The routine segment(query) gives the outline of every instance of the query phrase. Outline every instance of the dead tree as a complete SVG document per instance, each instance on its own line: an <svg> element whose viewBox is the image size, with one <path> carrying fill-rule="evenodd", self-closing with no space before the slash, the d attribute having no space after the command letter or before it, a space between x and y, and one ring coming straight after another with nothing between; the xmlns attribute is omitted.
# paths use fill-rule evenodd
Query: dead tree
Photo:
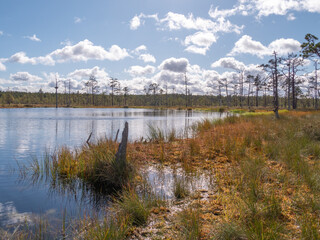
<svg viewBox="0 0 320 240"><path fill-rule="evenodd" d="M277 54L274 50L273 56L274 54L274 59L270 59L268 62L268 64L264 64L260 65L264 70L264 71L268 72L272 80L273 98L273 105L274 109L273 110L275 114L275 116L278 120L280 118L278 113L279 107L278 88L278 82L279 74L278 65L280 60L277 56Z"/></svg>

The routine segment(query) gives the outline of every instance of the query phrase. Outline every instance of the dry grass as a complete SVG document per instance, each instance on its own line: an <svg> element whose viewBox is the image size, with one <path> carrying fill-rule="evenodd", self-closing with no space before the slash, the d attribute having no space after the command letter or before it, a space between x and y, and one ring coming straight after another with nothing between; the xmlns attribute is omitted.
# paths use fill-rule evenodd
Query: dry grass
<svg viewBox="0 0 320 240"><path fill-rule="evenodd" d="M135 166L139 166L155 162L167 165L174 164L180 164L186 171L203 170L208 171L215 175L217 192L204 201L201 207L195 215L190 208L182 219L189 220L186 225L189 229L185 236L207 239L320 239L320 146L320 115L316 112L281 112L281 120L275 120L273 114L254 114L238 117L231 117L215 122L205 120L197 124L193 129L197 134L191 139L179 139L173 138L169 141L155 130L154 141L150 142L136 142L128 145L128 161ZM55 178L79 178L92 183L110 181L106 174L112 166L112 158L115 148L112 142L100 141L94 148L86 146L74 152L66 149L62 149L56 153L53 164L48 167ZM134 194L123 196L121 203L128 207L127 211L137 210L138 222L146 225L149 214L143 211L145 203ZM47 167L35 166L38 172ZM133 200L126 203L127 198ZM118 175L111 178L116 180Z"/></svg>

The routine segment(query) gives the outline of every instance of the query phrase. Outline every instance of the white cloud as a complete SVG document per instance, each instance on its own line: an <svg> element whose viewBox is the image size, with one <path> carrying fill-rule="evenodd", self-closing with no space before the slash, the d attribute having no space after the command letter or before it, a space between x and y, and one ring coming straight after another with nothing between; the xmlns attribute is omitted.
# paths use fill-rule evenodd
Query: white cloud
<svg viewBox="0 0 320 240"><path fill-rule="evenodd" d="M60 42L60 45L67 46L68 46L72 45L72 42L68 39L63 40L65 41Z"/></svg>
<svg viewBox="0 0 320 240"><path fill-rule="evenodd" d="M144 45L140 45L140 46L136 48L132 51L131 52L136 55L140 55L138 57L139 60L142 60L147 63L148 62L150 62L155 63L156 61L155 57L152 55L148 53L147 52L147 47Z"/></svg>
<svg viewBox="0 0 320 240"><path fill-rule="evenodd" d="M42 78L35 75L33 75L27 72L18 72L14 74L10 74L10 79L14 81L41 81L42 79Z"/></svg>
<svg viewBox="0 0 320 240"><path fill-rule="evenodd" d="M143 23L144 25L144 23L143 19L150 18L156 20L158 22L159 20L157 14L149 15L147 15L142 13L139 15L135 15L130 21L130 29L133 30L137 30Z"/></svg>
<svg viewBox="0 0 320 240"><path fill-rule="evenodd" d="M289 53L296 52L300 50L300 42L294 39L288 39L280 38L282 39L278 39L270 43L268 47L271 52L275 51L280 55L285 55Z"/></svg>
<svg viewBox="0 0 320 240"><path fill-rule="evenodd" d="M210 8L208 15L209 13L209 16L215 19L218 18L223 17L223 18L235 15L237 13L238 9L236 8L231 9L219 10L217 6L214 10L212 4Z"/></svg>
<svg viewBox="0 0 320 240"><path fill-rule="evenodd" d="M165 70L171 71L173 72L182 73L186 72L187 68L187 67L189 63L188 59L184 58L178 58L180 59L174 58L170 58L165 60L160 64L159 68Z"/></svg>
<svg viewBox="0 0 320 240"><path fill-rule="evenodd" d="M77 24L82 22L84 20L78 17L74 17L74 23Z"/></svg>
<svg viewBox="0 0 320 240"><path fill-rule="evenodd" d="M188 46L185 50L185 51L192 53L204 55L206 55L206 53L208 49L207 47L200 47L193 45Z"/></svg>
<svg viewBox="0 0 320 240"><path fill-rule="evenodd" d="M287 19L288 21L292 21L296 19L296 18L293 13L289 13L291 14L288 14Z"/></svg>
<svg viewBox="0 0 320 240"><path fill-rule="evenodd" d="M188 45L193 44L202 47L210 47L212 44L213 43L217 41L217 39L215 35L211 32L197 32L192 35L187 36L185 39L185 44Z"/></svg>
<svg viewBox="0 0 320 240"><path fill-rule="evenodd" d="M256 55L261 58L266 55L269 54L270 54L268 48L266 47L261 43L257 41L252 40L252 37L247 35L244 35L236 42L234 47L228 55L229 56L233 56L242 53L246 53L254 55Z"/></svg>
<svg viewBox="0 0 320 240"><path fill-rule="evenodd" d="M121 48L117 45L113 45L107 50L100 46L96 46L91 42L86 39L74 45L68 45L60 49L58 49L50 53L45 56L33 57L28 57L25 52L20 52L16 53L7 59L2 59L2 62L15 62L23 64L30 64L34 65L38 64L49 65L55 65L56 61L60 63L70 61L78 61L99 60L103 60L118 61L127 57L130 56L125 48ZM5 67L1 66L2 70Z"/></svg>
<svg viewBox="0 0 320 240"><path fill-rule="evenodd" d="M104 70L106 69L101 69L100 67L96 66L90 69L77 69L67 75L69 78L73 78L77 80L88 80L91 75L93 75L99 80L106 80L108 77L108 73Z"/></svg>
<svg viewBox="0 0 320 240"><path fill-rule="evenodd" d="M153 55L149 54L141 54L139 57L139 59L144 61L145 62L150 62L155 63L156 61L155 57Z"/></svg>
<svg viewBox="0 0 320 240"><path fill-rule="evenodd" d="M41 42L41 41L36 35L35 33L33 36L27 36L23 37L26 38L32 41Z"/></svg>
<svg viewBox="0 0 320 240"><path fill-rule="evenodd" d="M140 66L131 66L127 72L132 76L143 76L153 74L155 71L155 67L148 65L144 67Z"/></svg>
<svg viewBox="0 0 320 240"><path fill-rule="evenodd" d="M222 58L217 61L213 63L212 63L211 67L213 68L218 67L228 68L230 69L237 70L237 71L245 69L245 64L239 61L238 61L232 57L225 57L227 58Z"/></svg>
<svg viewBox="0 0 320 240"><path fill-rule="evenodd" d="M165 18L159 20L160 23L164 25L166 29L172 30L187 29L191 29L203 31L207 31L215 33L220 32L234 32L238 34L241 33L242 30L244 26L238 26L223 18L219 18L215 21L198 17L196 18L195 18L192 13L187 16L181 14L170 12L168 12Z"/></svg>
<svg viewBox="0 0 320 240"><path fill-rule="evenodd" d="M100 46L96 46L91 42L86 39L74 45L68 45L60 49L54 51L45 56L35 57L31 58L27 56L25 52L19 52L13 55L8 59L4 59L8 62L15 62L23 64L30 64L34 65L38 64L49 65L55 65L56 61L61 63L68 61L78 61L99 60L103 60L118 61L125 58L129 56L127 49L121 48L117 45L113 45L107 50Z"/></svg>
<svg viewBox="0 0 320 240"><path fill-rule="evenodd" d="M58 58L58 62L65 62L70 60L75 61L87 61L91 59L98 60L103 60L118 61L125 58L129 56L127 49L121 48L117 45L112 45L109 50L105 50L102 46L96 46L89 40L86 39L72 46L65 46L64 48L53 51L50 55L51 56Z"/></svg>
<svg viewBox="0 0 320 240"><path fill-rule="evenodd" d="M318 0L303 0L303 1L301 0L301 5L302 3L303 8L310 12L315 12L320 13L320 5Z"/></svg>
<svg viewBox="0 0 320 240"><path fill-rule="evenodd" d="M207 85L214 83L212 82L217 82L219 80L220 76L221 75L217 72L213 70L207 70L203 72L203 79L206 81Z"/></svg>
<svg viewBox="0 0 320 240"><path fill-rule="evenodd" d="M0 71L6 71L6 67L0 60Z"/></svg>
<svg viewBox="0 0 320 240"><path fill-rule="evenodd" d="M184 83L184 75L178 72L174 72L166 70L161 70L154 78L155 82L156 82L168 85L169 84L174 84L176 88L177 89L181 89L180 86L181 84L181 87Z"/></svg>
<svg viewBox="0 0 320 240"><path fill-rule="evenodd" d="M199 54L206 55L207 49L208 51L210 47L215 41L216 43L217 39L215 35L211 32L204 32L200 31L186 37L184 43L187 47L188 46L185 50L186 51Z"/></svg>
<svg viewBox="0 0 320 240"><path fill-rule="evenodd" d="M146 51L147 51L147 47L145 45L141 45L136 48L135 49L134 51L133 49L133 53L139 55L141 52Z"/></svg>
<svg viewBox="0 0 320 240"><path fill-rule="evenodd" d="M262 44L262 43L258 41L252 40L252 36L244 35L236 42L234 47L228 55L228 56L232 56L244 53L258 56L258 57L262 58L267 55L271 55L275 50L279 55L285 55L292 52L296 52L300 50L300 44L297 40L291 39L283 39L285 38L278 39L270 43L267 47Z"/></svg>
<svg viewBox="0 0 320 240"><path fill-rule="evenodd" d="M3 35L3 31L0 31L0 36Z"/></svg>
<svg viewBox="0 0 320 240"><path fill-rule="evenodd" d="M49 55L42 57L43 56L30 58L29 57L25 55L27 54L24 52L19 52L9 57L11 58L7 59L7 62L15 62L23 64L30 64L34 65L38 64L49 65L54 65L55 63L51 56Z"/></svg>
<svg viewBox="0 0 320 240"><path fill-rule="evenodd" d="M245 8L251 12L251 14L255 14L256 13L258 18L263 17L265 17L271 15L285 15L290 11L302 11L315 12L320 13L320 5L318 0L262 0L241 0L240 2L242 3Z"/></svg>
<svg viewBox="0 0 320 240"><path fill-rule="evenodd" d="M136 15L136 16L133 17L130 21L130 29L132 30L136 30L141 24L140 17Z"/></svg>

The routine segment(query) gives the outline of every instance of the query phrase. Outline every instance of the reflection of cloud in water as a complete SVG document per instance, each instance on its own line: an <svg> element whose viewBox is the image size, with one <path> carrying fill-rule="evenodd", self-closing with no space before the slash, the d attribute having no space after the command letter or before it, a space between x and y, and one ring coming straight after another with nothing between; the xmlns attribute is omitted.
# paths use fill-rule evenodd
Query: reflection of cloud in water
<svg viewBox="0 0 320 240"><path fill-rule="evenodd" d="M26 212L24 213L18 213L17 209L16 208L13 204L13 202L7 202L5 203L0 203L0 223L2 227L10 225L13 225L23 223L28 223L28 224L32 223L31 217L31 213Z"/></svg>
<svg viewBox="0 0 320 240"><path fill-rule="evenodd" d="M29 144L30 140L28 139L21 139L17 147L17 148L16 152L20 154L28 153L30 151Z"/></svg>

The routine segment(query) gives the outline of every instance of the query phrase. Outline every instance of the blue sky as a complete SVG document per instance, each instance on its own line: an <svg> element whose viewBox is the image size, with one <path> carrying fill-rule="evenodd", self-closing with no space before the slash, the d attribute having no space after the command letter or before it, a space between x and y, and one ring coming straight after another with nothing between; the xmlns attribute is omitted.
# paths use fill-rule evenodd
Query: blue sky
<svg viewBox="0 0 320 240"><path fill-rule="evenodd" d="M184 72L187 72L191 91L195 94L205 94L213 89L208 86L222 78L235 79L234 73L240 70L258 71L255 65L267 62L274 50L281 55L299 51L299 46L304 40L305 34L310 33L320 37L320 4L319 0L240 0L228 1L216 0L212 1L202 0L165 0L159 1L127 0L109 1L95 0L91 1L75 0L62 1L18 0L4 0L0 4L0 90L37 91L41 88L46 91L53 91L53 81L57 75L61 81L59 91L63 91L63 81L71 79L73 91L83 91L83 84L91 74L95 74L100 86L100 91L108 92L108 77L117 77L123 86L128 86L132 93L142 92L143 88L153 82L179 90L183 82Z"/></svg>

